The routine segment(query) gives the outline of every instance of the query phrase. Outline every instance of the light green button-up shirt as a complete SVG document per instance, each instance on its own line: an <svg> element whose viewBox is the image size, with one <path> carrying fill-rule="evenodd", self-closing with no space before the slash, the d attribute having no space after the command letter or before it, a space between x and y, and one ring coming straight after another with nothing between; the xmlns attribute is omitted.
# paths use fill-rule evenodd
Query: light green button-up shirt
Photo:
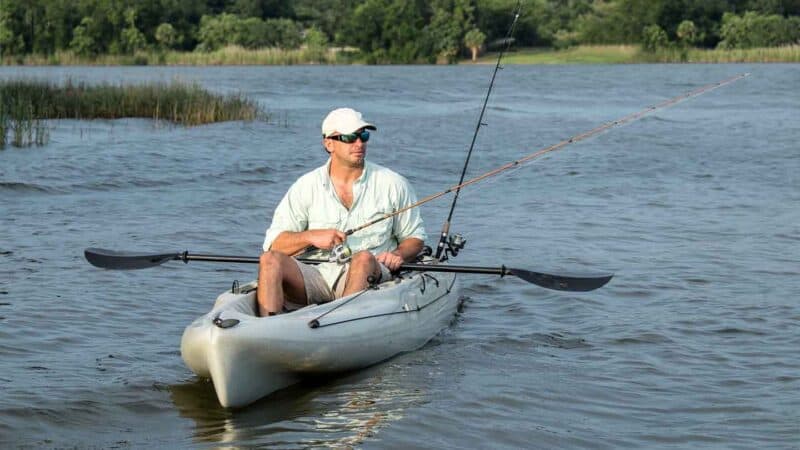
<svg viewBox="0 0 800 450"><path fill-rule="evenodd" d="M367 161L361 176L353 183L353 202L349 211L340 201L329 174L330 158L326 164L300 177L289 189L274 212L272 223L266 232L263 248L266 252L280 233L286 231L297 232L313 229L336 229L343 231L357 227L384 215L416 202L417 198L413 189L404 177L384 167ZM418 209L413 208L398 215L374 224L347 237L347 244L354 253L363 250L368 250L374 254L394 250L404 240L413 237L425 240L426 234ZM338 275L336 267L327 268L327 264L319 267L330 287Z"/></svg>

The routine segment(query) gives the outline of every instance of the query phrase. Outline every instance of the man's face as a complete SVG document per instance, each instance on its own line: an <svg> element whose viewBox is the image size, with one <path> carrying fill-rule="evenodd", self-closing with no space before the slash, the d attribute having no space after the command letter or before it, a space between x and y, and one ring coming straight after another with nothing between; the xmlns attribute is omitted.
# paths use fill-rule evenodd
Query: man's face
<svg viewBox="0 0 800 450"><path fill-rule="evenodd" d="M366 142L369 138L369 131L362 128L351 134L345 134L337 133L329 137L324 139L324 145L336 163L349 167L363 167L366 154L367 146Z"/></svg>

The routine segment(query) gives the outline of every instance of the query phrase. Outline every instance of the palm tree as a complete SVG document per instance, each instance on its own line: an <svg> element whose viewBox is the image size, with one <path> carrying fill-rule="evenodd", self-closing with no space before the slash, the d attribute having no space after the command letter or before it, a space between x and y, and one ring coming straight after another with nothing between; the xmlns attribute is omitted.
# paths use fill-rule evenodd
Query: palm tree
<svg viewBox="0 0 800 450"><path fill-rule="evenodd" d="M472 55L472 61L476 62L479 49L483 44L486 38L486 35L476 28L474 28L466 33L464 38L464 42L466 46L470 48Z"/></svg>

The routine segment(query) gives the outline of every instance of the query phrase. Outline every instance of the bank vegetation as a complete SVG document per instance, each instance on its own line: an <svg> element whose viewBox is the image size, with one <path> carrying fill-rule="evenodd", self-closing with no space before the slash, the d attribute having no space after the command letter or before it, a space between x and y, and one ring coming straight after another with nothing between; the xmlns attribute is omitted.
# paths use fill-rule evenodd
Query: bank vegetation
<svg viewBox="0 0 800 450"><path fill-rule="evenodd" d="M76 119L80 120L101 119L143 118L189 126L233 120L268 120L269 116L257 103L238 94L222 95L210 92L196 84L176 82L132 85L90 84L68 80L64 83L33 80L0 80L0 148L10 145L20 147L45 144L49 137L49 129L46 121L56 119Z"/></svg>
<svg viewBox="0 0 800 450"><path fill-rule="evenodd" d="M330 64L455 63L501 47L518 0L204 0L152 0L132 2L128 0L3 0L0 4L0 57L5 64ZM638 46L647 53L636 60L677 61L706 57L716 61L738 61L752 57L776 60L794 53L784 48L800 45L800 1L789 0L522 0L522 10L513 37L516 47L548 48L555 51L601 46ZM775 51L753 50L766 48L781 48Z"/></svg>

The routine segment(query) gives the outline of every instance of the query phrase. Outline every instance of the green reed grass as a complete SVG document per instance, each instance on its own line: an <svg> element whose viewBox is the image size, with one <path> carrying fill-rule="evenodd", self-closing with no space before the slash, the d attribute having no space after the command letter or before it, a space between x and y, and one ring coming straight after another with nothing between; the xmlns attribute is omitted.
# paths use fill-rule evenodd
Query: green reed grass
<svg viewBox="0 0 800 450"><path fill-rule="evenodd" d="M139 51L131 55L116 55L80 56L71 51L58 51L51 55L40 55L32 54L12 57L8 56L2 60L5 65L199 65L289 65L312 64L348 64L353 62L352 52L329 48L313 48L285 49L275 48L247 49L237 46L228 46L212 52Z"/></svg>
<svg viewBox="0 0 800 450"><path fill-rule="evenodd" d="M75 83L69 80L63 85L44 81L18 80L0 81L0 149L6 144L9 131L12 136L11 145L22 146L46 143L48 136L48 130L43 121L51 119L99 119L144 118L190 126L233 120L269 120L269 115L256 103L237 94L219 95L207 91L197 84L171 83L156 83L126 86L122 85Z"/></svg>
<svg viewBox="0 0 800 450"><path fill-rule="evenodd" d="M687 62L728 63L796 63L800 62L800 45L791 45L789 46L764 48L717 50L691 49L688 53L687 58Z"/></svg>
<svg viewBox="0 0 800 450"><path fill-rule="evenodd" d="M16 147L27 147L33 145L44 145L49 139L49 129L44 121L35 116L32 106L22 101L16 101L5 96L1 89L0 91L0 126L0 150L4 149L8 143Z"/></svg>
<svg viewBox="0 0 800 450"><path fill-rule="evenodd" d="M523 48L505 55L504 62L511 64L590 64L651 63L800 63L800 45L795 45L780 47L744 49L709 49L670 47L651 52L644 51L637 45L599 45L595 46L583 45L560 50L545 48ZM484 55L478 62L493 64L496 60L496 53Z"/></svg>

